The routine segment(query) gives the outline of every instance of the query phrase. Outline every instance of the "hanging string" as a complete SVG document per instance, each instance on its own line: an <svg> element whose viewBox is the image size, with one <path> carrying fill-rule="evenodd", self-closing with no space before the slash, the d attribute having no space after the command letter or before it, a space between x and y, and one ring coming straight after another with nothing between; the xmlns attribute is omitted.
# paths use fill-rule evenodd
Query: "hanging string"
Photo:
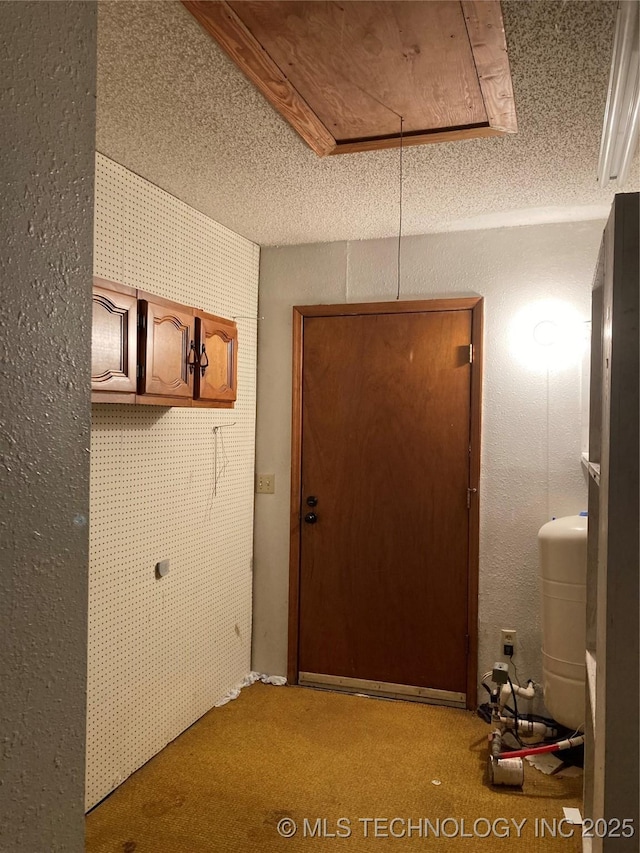
<svg viewBox="0 0 640 853"><path fill-rule="evenodd" d="M399 164L399 224L398 239L397 262L397 294L396 299L400 300L401 266L401 250L403 201L403 117L400 115L400 141Z"/></svg>
<svg viewBox="0 0 640 853"><path fill-rule="evenodd" d="M208 511L209 517L212 510L214 499L217 495L217 489L219 481L223 478L229 464L229 460L225 449L223 436L220 431L224 428L235 426L236 422L219 425L212 428L214 437L213 458L213 483L208 506ZM218 460L219 450L221 458L221 465L219 466Z"/></svg>
<svg viewBox="0 0 640 853"><path fill-rule="evenodd" d="M214 472L213 495L214 497L217 496L218 469L218 428L213 428L214 436Z"/></svg>

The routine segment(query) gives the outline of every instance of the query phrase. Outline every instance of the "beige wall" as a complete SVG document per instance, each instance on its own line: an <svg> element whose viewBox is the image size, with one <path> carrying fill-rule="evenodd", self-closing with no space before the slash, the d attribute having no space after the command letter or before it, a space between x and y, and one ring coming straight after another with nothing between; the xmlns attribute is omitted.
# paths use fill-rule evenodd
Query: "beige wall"
<svg viewBox="0 0 640 853"><path fill-rule="evenodd" d="M518 361L513 325L527 306L545 299L557 299L574 312L580 327L589 317L590 289L603 223L589 222L410 237L402 241L402 299L479 294L485 297L485 359L482 452L479 619L479 672L487 670L499 656L500 627L516 628L519 677L541 678L537 541L537 531L549 518L578 512L586 507L586 485L580 462L582 361L578 356L570 366L532 367ZM397 241L392 239L263 249L261 260L258 365L257 471L276 472L276 494L256 496L255 526L253 667L262 671L286 673L291 395L291 307L296 304L380 301L395 299Z"/></svg>
<svg viewBox="0 0 640 853"><path fill-rule="evenodd" d="M0 50L2 57L2 97L0 135L2 158L2 299L0 305L0 481L0 765L0 850L10 853L79 852L85 850L83 809L85 749L87 586L89 493L89 402L95 122L96 4L79 2L0 2Z"/></svg>
<svg viewBox="0 0 640 853"><path fill-rule="evenodd" d="M96 163L95 274L225 317L238 317L238 399L234 409L194 409L100 404L92 406L87 779L87 807L92 806L198 718L250 670L255 404L256 316L259 248L100 154ZM170 573L159 581L154 574L155 563L169 558ZM217 482L214 477L217 426Z"/></svg>

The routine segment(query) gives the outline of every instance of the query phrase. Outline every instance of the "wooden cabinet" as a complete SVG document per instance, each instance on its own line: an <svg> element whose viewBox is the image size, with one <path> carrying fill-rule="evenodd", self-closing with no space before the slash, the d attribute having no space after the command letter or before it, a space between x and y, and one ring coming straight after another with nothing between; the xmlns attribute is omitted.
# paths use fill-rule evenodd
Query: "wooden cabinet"
<svg viewBox="0 0 640 853"><path fill-rule="evenodd" d="M137 290L98 278L94 278L92 324L92 359L91 378L92 400L98 402L134 402L137 386L136 372L137 366Z"/></svg>
<svg viewBox="0 0 640 853"><path fill-rule="evenodd" d="M139 331L139 352L140 374L138 386L138 395L155 398L147 402L162 404L159 398L168 398L167 405L180 405L181 401L193 400L194 374L197 361L193 310L181 305L146 294L138 293Z"/></svg>
<svg viewBox="0 0 640 853"><path fill-rule="evenodd" d="M195 371L194 405L209 405L216 403L229 407L233 405L236 398L237 370L237 329L234 322L202 312L196 312L195 325L198 366Z"/></svg>
<svg viewBox="0 0 640 853"><path fill-rule="evenodd" d="M106 280L94 278L92 350L92 402L134 403L152 405L232 408L236 399L237 369L237 326L232 321Z"/></svg>

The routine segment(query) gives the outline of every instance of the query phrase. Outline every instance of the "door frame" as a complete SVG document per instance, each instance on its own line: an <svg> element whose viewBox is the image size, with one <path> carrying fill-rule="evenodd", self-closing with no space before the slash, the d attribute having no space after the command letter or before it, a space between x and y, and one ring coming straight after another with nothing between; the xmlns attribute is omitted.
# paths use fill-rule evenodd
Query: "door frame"
<svg viewBox="0 0 640 853"><path fill-rule="evenodd" d="M469 488L476 490L470 494L467 624L468 641L466 705L471 711L477 704L478 639L479 512L479 482L480 478L483 353L483 323L484 301L482 296L409 301L300 306L293 306L293 350L290 547L288 645L287 675L290 684L297 684L299 673L299 603L301 549L302 461L302 401L304 322L306 318L472 310L472 348L470 403L470 461Z"/></svg>

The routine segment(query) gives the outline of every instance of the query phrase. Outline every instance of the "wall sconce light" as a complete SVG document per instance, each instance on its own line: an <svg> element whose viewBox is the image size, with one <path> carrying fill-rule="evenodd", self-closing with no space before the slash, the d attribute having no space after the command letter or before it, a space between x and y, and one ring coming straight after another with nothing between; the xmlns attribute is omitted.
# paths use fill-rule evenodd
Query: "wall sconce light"
<svg viewBox="0 0 640 853"><path fill-rule="evenodd" d="M553 320L542 320L533 328L533 336L536 343L542 346L552 346L557 342L558 336L558 326Z"/></svg>
<svg viewBox="0 0 640 853"><path fill-rule="evenodd" d="M511 351L518 361L534 372L550 369L563 369L579 363L587 345L584 321L573 307L566 303L558 300L542 300L524 307L515 317L511 325Z"/></svg>

